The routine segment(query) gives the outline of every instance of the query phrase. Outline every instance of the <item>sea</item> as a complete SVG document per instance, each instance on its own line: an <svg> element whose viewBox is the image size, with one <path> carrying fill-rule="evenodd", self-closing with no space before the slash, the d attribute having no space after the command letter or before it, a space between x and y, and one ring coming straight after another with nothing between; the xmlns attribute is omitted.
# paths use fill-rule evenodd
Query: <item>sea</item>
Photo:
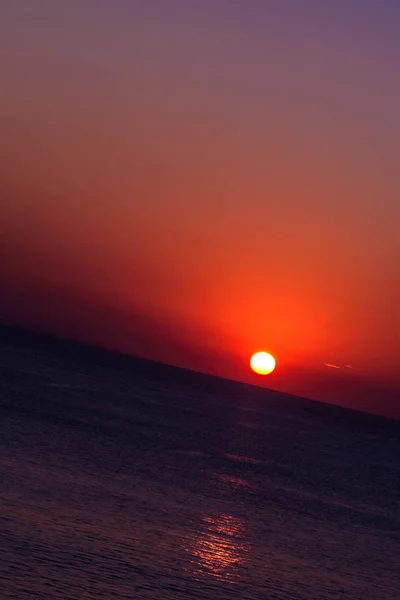
<svg viewBox="0 0 400 600"><path fill-rule="evenodd" d="M400 427L398 422L146 361L21 332L2 330L0 336L0 600L46 599L169 600L397 600L400 596Z"/></svg>

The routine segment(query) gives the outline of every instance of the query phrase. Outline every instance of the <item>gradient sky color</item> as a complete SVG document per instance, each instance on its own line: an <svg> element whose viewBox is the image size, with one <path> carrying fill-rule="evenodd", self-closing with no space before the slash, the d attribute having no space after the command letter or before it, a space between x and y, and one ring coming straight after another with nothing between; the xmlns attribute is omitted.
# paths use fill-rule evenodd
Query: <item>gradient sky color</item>
<svg viewBox="0 0 400 600"><path fill-rule="evenodd" d="M392 0L316 1L219 0L187 1L70 0L66 2L6 0L0 4L1 131L0 144L0 318L220 375L257 382L248 370L248 358L260 348L275 354L279 368L265 383L271 387L400 417L400 144L399 3Z"/></svg>

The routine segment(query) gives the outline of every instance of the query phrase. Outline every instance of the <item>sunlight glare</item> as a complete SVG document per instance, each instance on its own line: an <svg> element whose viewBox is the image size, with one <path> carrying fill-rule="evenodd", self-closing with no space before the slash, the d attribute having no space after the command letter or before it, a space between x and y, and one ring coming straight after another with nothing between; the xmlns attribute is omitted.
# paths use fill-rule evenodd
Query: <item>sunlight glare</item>
<svg viewBox="0 0 400 600"><path fill-rule="evenodd" d="M264 352L257 352L251 357L250 362L251 369L256 373L262 375L266 375L271 373L275 369L276 363L275 359L271 354Z"/></svg>

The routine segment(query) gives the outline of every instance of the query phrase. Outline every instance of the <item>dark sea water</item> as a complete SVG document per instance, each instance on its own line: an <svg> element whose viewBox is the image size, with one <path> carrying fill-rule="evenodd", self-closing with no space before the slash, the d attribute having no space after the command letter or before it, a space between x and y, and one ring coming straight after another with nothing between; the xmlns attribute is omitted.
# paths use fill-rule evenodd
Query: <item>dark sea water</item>
<svg viewBox="0 0 400 600"><path fill-rule="evenodd" d="M0 600L33 598L64 599L129 599L174 600L186 599L375 600L400 598L400 435L395 423L337 410L262 390L146 363L32 339L13 341L9 336L0 343Z"/></svg>

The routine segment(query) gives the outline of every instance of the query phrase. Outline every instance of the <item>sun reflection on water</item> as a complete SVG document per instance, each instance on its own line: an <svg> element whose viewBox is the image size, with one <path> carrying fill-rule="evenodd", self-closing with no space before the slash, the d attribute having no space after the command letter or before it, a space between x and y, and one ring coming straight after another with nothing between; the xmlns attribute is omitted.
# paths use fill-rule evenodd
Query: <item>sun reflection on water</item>
<svg viewBox="0 0 400 600"><path fill-rule="evenodd" d="M187 549L192 556L192 566L197 574L208 574L222 581L232 581L237 577L238 572L245 562L246 546L242 541L243 523L237 518L230 515L221 515L214 517L208 515L203 517L202 522L202 528L191 546Z"/></svg>

